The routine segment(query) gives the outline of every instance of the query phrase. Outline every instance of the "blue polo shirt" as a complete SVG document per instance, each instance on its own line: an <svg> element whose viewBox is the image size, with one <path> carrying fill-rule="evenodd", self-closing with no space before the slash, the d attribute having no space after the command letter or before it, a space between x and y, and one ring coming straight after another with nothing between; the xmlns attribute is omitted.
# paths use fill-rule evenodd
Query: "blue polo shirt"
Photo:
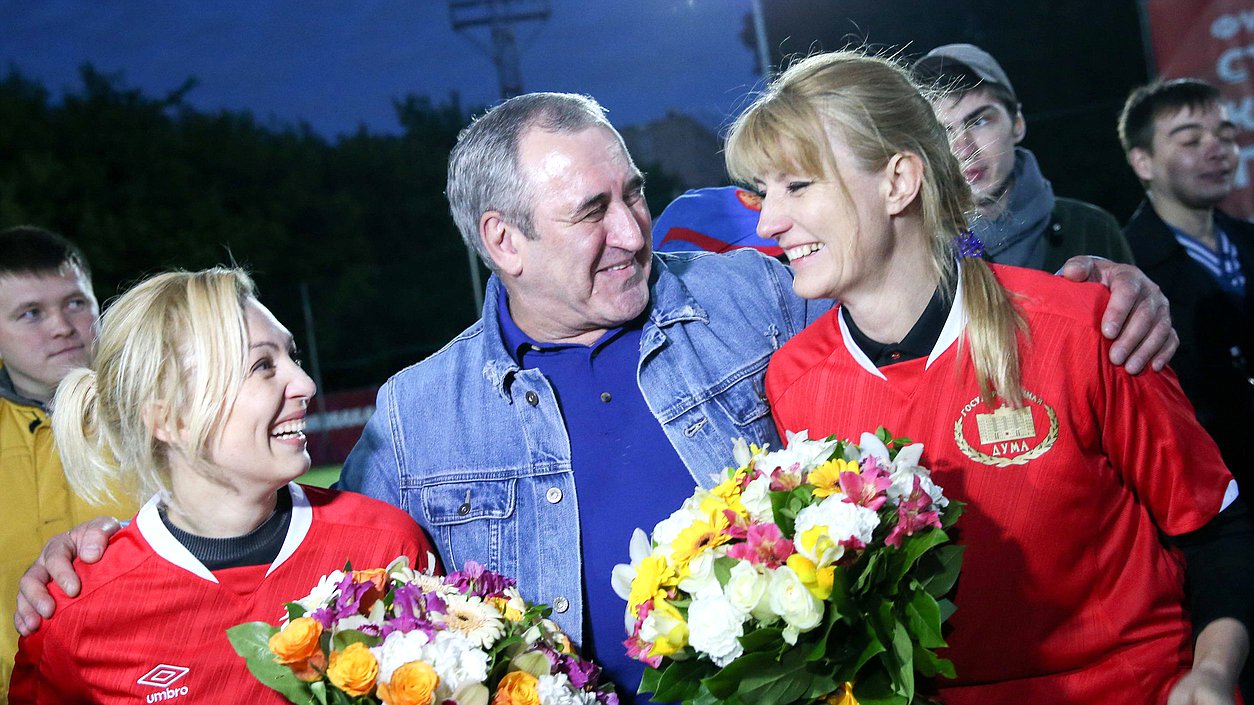
<svg viewBox="0 0 1254 705"><path fill-rule="evenodd" d="M584 593L585 643L580 645L583 657L595 659L618 687L621 704L632 705L645 666L626 656L624 616L626 604L612 589L611 575L614 565L629 562L629 540L636 527L650 533L655 524L669 516L693 493L696 484L647 406L637 383L642 328L646 314L622 327L611 329L591 345L546 343L533 340L517 327L510 316L506 291L502 285L498 309L503 341L522 369L540 369L554 389L570 441L579 515Z"/></svg>

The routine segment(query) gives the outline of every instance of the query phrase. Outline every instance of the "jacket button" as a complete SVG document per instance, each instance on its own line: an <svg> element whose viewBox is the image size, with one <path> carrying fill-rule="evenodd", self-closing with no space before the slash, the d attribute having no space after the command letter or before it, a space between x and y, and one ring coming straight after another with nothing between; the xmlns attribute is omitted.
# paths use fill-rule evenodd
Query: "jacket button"
<svg viewBox="0 0 1254 705"><path fill-rule="evenodd" d="M563 497L563 493L561 489L557 487L550 487L546 492L546 498L549 503L554 504L559 503Z"/></svg>
<svg viewBox="0 0 1254 705"><path fill-rule="evenodd" d="M528 404L534 407L538 405L539 401L538 395L533 391L529 391L525 393L525 398Z"/></svg>
<svg viewBox="0 0 1254 705"><path fill-rule="evenodd" d="M609 403L612 398L610 392L603 392L600 394L600 398L603 403Z"/></svg>
<svg viewBox="0 0 1254 705"><path fill-rule="evenodd" d="M559 613L564 613L568 611L569 607L569 602L566 597L559 596L554 599L552 605L554 610Z"/></svg>

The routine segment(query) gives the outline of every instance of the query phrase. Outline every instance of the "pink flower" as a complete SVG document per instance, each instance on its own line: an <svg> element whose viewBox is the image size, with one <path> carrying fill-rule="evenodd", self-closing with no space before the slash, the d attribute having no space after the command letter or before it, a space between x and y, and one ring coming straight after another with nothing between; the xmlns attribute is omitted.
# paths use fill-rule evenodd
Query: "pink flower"
<svg viewBox="0 0 1254 705"><path fill-rule="evenodd" d="M782 566L795 551L794 542L784 539L777 525L771 523L749 526L746 542L733 545L728 550L728 556L773 569Z"/></svg>
<svg viewBox="0 0 1254 705"><path fill-rule="evenodd" d="M841 489L844 495L843 501L865 507L877 511L885 502L887 498L886 491L891 486L892 482L888 474L879 463L872 458L868 458L860 473L852 472L841 472L840 481Z"/></svg>
<svg viewBox="0 0 1254 705"><path fill-rule="evenodd" d="M913 489L909 496L902 499L897 508L898 514L898 523L886 539L884 543L899 549L903 536L912 536L915 532L929 527L940 528L941 524L938 512L935 508L929 495L922 490L919 476L914 476L913 481Z"/></svg>
<svg viewBox="0 0 1254 705"><path fill-rule="evenodd" d="M643 640L638 636L644 621L653 608L653 600L647 600L639 606L639 613L631 632L631 636L623 642L626 647L629 658L640 661L654 668L660 668L663 656L659 655L652 657L648 656L654 644Z"/></svg>
<svg viewBox="0 0 1254 705"><path fill-rule="evenodd" d="M801 467L799 463L795 463L787 469L782 467L776 468L771 474L771 482L769 487L770 491L790 491L797 488L802 484L803 478L801 471Z"/></svg>

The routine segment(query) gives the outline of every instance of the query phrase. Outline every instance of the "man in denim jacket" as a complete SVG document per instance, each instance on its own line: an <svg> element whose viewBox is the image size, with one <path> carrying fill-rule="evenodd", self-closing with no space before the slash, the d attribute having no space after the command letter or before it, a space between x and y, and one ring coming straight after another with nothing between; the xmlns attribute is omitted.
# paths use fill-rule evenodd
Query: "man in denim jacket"
<svg viewBox="0 0 1254 705"><path fill-rule="evenodd" d="M652 255L642 177L599 105L584 96L531 93L492 108L462 134L450 159L448 193L455 220L464 237L492 269L482 318L430 358L396 374L380 390L375 414L344 468L340 485L401 506L429 531L450 571L472 559L517 578L526 598L551 603L555 619L587 655L600 659L628 703L639 681L640 665L623 657L623 604L610 590L610 568L626 560L631 529L651 527L731 460L731 438L780 447L763 395L762 380L770 353L823 311L791 294L791 275L781 263L754 252ZM1164 300L1137 270L1084 260L1071 266L1071 278L1099 277L1116 288L1104 328L1125 333L1111 353L1135 372L1151 361L1160 368L1176 348ZM85 525L52 541L23 580L16 625L27 634L52 610L44 586L51 576L71 595L79 588L68 559L77 551L97 561L108 528Z"/></svg>
<svg viewBox="0 0 1254 705"><path fill-rule="evenodd" d="M692 488L731 463L731 438L780 447L761 385L772 352L827 308L827 302L807 302L793 295L788 268L749 250L725 255L652 253L642 176L597 103L578 95L533 94L506 101L464 131L450 159L448 193L454 217L465 239L493 270L481 319L430 358L395 375L380 390L376 412L344 468L340 486L397 504L428 529L450 569L473 559L516 577L528 598L553 604L555 619L572 638L600 658L628 698L638 677L622 659L622 602L609 592L611 566L626 559L632 528L650 528L678 507ZM636 401L662 430L628 411L607 411ZM581 401L616 384L597 375L617 378L617 390L599 394L604 403ZM628 351L615 358L615 345Z"/></svg>

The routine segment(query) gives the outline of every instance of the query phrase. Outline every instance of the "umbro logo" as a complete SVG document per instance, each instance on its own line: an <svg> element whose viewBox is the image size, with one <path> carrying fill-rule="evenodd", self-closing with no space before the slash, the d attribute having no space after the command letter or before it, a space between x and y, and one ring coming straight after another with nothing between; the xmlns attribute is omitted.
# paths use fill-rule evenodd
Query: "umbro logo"
<svg viewBox="0 0 1254 705"><path fill-rule="evenodd" d="M190 670L185 667L163 664L158 664L142 677L138 679L137 683L150 686L164 688L184 677Z"/></svg>
<svg viewBox="0 0 1254 705"><path fill-rule="evenodd" d="M138 684L163 689L158 691L150 693L146 696L146 702L153 703L172 699L188 694L189 690L186 685L179 687L170 687L186 675L190 670L186 667L164 664L158 664L137 680Z"/></svg>

